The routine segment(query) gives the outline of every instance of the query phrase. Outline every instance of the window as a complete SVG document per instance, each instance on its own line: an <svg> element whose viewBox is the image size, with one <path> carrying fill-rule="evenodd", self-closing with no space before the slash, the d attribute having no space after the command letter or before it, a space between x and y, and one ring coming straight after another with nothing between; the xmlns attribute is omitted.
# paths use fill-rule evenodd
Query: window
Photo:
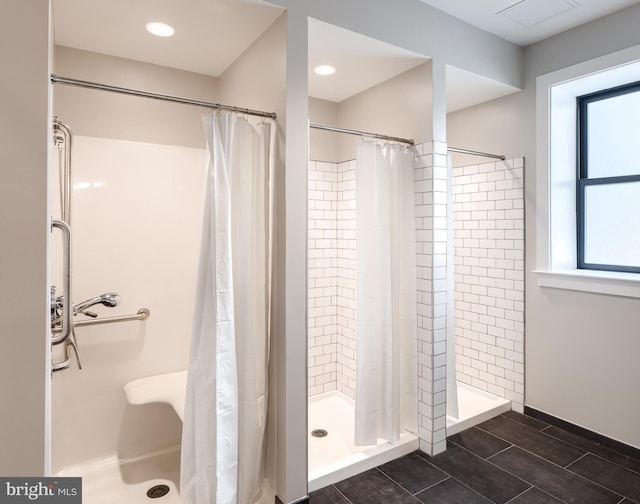
<svg viewBox="0 0 640 504"><path fill-rule="evenodd" d="M578 123L578 171L576 192L577 212L577 267L581 269L640 273L640 152L637 148L640 131L640 82L629 84L577 97Z"/></svg>
<svg viewBox="0 0 640 504"><path fill-rule="evenodd" d="M534 209L536 222L535 270L538 286L640 298L640 154L634 151L640 131L640 105L635 105L635 113L625 113L632 108L623 102L627 99L640 100L640 87L616 97L604 97L603 91L640 86L640 45L538 76L536 80L536 180ZM587 107L587 142L585 178L576 167L585 156L580 154L580 135L576 128L578 97L595 98ZM625 109L622 115L612 120L608 114L617 108ZM579 245L579 234L583 242Z"/></svg>

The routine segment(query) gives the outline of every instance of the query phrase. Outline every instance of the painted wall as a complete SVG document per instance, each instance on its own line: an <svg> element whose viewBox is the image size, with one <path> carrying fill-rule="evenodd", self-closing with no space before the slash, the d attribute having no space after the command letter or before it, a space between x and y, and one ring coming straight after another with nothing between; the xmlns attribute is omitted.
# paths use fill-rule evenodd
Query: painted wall
<svg viewBox="0 0 640 504"><path fill-rule="evenodd" d="M526 85L523 92L449 115L448 120L448 142L453 145L525 156L526 273L525 350L525 404L532 407L640 448L640 434L636 426L640 423L640 404L637 399L640 371L636 364L640 351L638 299L627 298L538 287L534 270L537 262L536 253L536 175L535 96L537 76L622 49L640 44L640 36L636 28L640 20L640 6L634 6L528 47L525 52Z"/></svg>
<svg viewBox="0 0 640 504"><path fill-rule="evenodd" d="M339 158L337 137L335 133L329 132L324 130L310 129L309 134L309 159L313 160L337 163L342 161ZM316 98L309 97L309 114L310 122L327 125L337 126L339 122L338 110L341 104Z"/></svg>
<svg viewBox="0 0 640 504"><path fill-rule="evenodd" d="M50 8L48 0L27 1L9 0L3 3L3 13L0 17L0 61L4 70L0 79L0 170L0 232L2 239L0 258L0 350L4 362L0 369L0 398L3 413L0 417L0 473L4 476L41 476L49 472L49 344L49 300L47 254L50 232L50 222L48 218L48 146L51 132L49 121L49 66Z"/></svg>
<svg viewBox="0 0 640 504"><path fill-rule="evenodd" d="M432 87L431 62L429 61L338 103L315 99L310 99L310 118L311 122L368 132L413 139L417 143L422 143L432 138ZM359 138L353 135L310 129L310 159L323 161L342 162L355 158L355 147Z"/></svg>
<svg viewBox="0 0 640 504"><path fill-rule="evenodd" d="M199 116L207 111L203 108L56 84L54 88L54 114L71 127L74 133L79 135L200 148L206 147ZM213 102L219 99L218 79L208 76L62 46L55 46L55 73L60 76L152 92Z"/></svg>

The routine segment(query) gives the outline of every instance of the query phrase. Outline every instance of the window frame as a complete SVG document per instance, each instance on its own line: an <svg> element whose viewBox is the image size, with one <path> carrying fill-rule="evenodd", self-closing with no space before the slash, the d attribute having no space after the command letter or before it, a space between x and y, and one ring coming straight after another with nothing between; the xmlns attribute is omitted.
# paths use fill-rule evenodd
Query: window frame
<svg viewBox="0 0 640 504"><path fill-rule="evenodd" d="M633 93L640 93L640 81L637 81L589 93L577 97L577 156L576 197L577 265L577 269L588 270L605 271L631 273L640 273L640 266L633 266L613 264L589 263L585 261L585 247L586 221L585 204L587 187L598 185L609 185L633 182L640 182L640 169L637 175L627 175L593 178L589 178L588 137L588 129L589 123L588 106L592 103Z"/></svg>
<svg viewBox="0 0 640 504"><path fill-rule="evenodd" d="M640 299L640 274L608 271L577 269L576 210L577 145L576 136L576 97L640 80L640 44L627 48L539 75L535 78L536 142L533 174L526 175L533 177L533 210L527 212L527 226L534 223L534 245L528 245L528 264L534 263L533 270L538 288L563 290Z"/></svg>

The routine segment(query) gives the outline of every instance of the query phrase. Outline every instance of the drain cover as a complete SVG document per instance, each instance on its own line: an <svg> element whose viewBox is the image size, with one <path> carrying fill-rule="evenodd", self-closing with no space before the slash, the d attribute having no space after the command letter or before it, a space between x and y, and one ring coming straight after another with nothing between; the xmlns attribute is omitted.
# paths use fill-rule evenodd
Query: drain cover
<svg viewBox="0 0 640 504"><path fill-rule="evenodd" d="M170 488L169 486L161 484L162 485L156 485L150 488L147 492L147 497L152 498L159 498L164 496L169 492Z"/></svg>
<svg viewBox="0 0 640 504"><path fill-rule="evenodd" d="M311 432L311 435L314 437L322 438L327 436L328 434L328 432L326 430L322 429L316 429Z"/></svg>

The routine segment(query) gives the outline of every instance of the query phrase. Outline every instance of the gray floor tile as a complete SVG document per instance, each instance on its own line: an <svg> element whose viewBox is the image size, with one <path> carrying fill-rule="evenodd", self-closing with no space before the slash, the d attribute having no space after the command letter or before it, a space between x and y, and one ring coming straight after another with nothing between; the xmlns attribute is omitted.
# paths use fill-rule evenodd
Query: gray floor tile
<svg viewBox="0 0 640 504"><path fill-rule="evenodd" d="M488 462L484 459L452 443L448 443L446 451L428 459L432 463L464 484L482 495L497 504L503 504L528 489L531 485Z"/></svg>
<svg viewBox="0 0 640 504"><path fill-rule="evenodd" d="M511 446L512 444L498 438L487 432L475 427L463 431L448 438L449 441L470 451L481 457L486 458L491 456Z"/></svg>
<svg viewBox="0 0 640 504"><path fill-rule="evenodd" d="M518 476L551 495L568 504L615 504L622 500L621 496L552 463L514 446L490 458L491 462Z"/></svg>
<svg viewBox="0 0 640 504"><path fill-rule="evenodd" d="M390 479L377 469L372 469L336 484L335 487L354 504L417 504L420 502L404 489Z"/></svg>
<svg viewBox="0 0 640 504"><path fill-rule="evenodd" d="M412 494L414 494L448 478L448 475L425 460L416 453L412 453L381 466L377 468Z"/></svg>
<svg viewBox="0 0 640 504"><path fill-rule="evenodd" d="M525 449L547 460L564 467L573 462L585 454L587 452L574 446L561 442L547 435L518 422L516 422L504 417L496 417L481 424L477 427L498 437Z"/></svg>
<svg viewBox="0 0 640 504"><path fill-rule="evenodd" d="M310 493L309 498L309 504L350 504L348 500L333 486L329 486L321 489L314 492Z"/></svg>
<svg viewBox="0 0 640 504"><path fill-rule="evenodd" d="M535 487L531 488L513 500L508 503L510 504L561 504L563 503L550 495Z"/></svg>
<svg viewBox="0 0 640 504"><path fill-rule="evenodd" d="M465 486L453 478L450 478L424 491L417 494L416 497L422 502L430 504L492 504L489 500Z"/></svg>
<svg viewBox="0 0 640 504"><path fill-rule="evenodd" d="M542 431L548 435L573 445L581 449L634 471L640 473L640 460L635 459L614 450L606 447L577 435L554 426L550 426Z"/></svg>
<svg viewBox="0 0 640 504"><path fill-rule="evenodd" d="M591 454L589 454L570 465L567 469L616 492L636 502L640 502L640 474L631 471L618 465Z"/></svg>

